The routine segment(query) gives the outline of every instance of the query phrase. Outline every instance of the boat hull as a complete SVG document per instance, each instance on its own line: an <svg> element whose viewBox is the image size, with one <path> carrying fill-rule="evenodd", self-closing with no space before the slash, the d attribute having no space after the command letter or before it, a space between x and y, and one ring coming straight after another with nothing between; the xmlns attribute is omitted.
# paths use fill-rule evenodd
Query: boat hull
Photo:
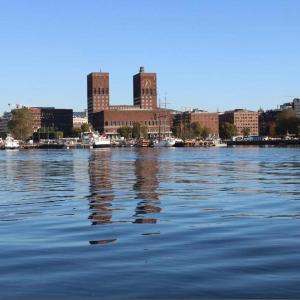
<svg viewBox="0 0 300 300"><path fill-rule="evenodd" d="M111 144L93 144L93 146L91 146L95 149L100 148L111 148Z"/></svg>

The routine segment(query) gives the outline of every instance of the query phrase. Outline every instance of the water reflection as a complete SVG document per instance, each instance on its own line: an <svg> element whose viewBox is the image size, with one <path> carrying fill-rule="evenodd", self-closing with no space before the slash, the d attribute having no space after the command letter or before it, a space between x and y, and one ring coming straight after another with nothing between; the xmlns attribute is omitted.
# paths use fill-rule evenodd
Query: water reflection
<svg viewBox="0 0 300 300"><path fill-rule="evenodd" d="M111 156L112 154L110 150L96 150L91 153L89 161L89 169L90 189L89 204L91 212L89 219L91 219L93 225L102 224L106 224L111 223L112 215L112 201L114 198L111 179Z"/></svg>
<svg viewBox="0 0 300 300"><path fill-rule="evenodd" d="M161 212L159 197L157 190L159 184L158 176L159 170L159 164L158 157L160 156L147 149L136 149L135 171L136 181L132 188L136 191L136 197L139 201L136 207L134 216L135 218L134 223L156 223L158 218L150 217L145 216Z"/></svg>

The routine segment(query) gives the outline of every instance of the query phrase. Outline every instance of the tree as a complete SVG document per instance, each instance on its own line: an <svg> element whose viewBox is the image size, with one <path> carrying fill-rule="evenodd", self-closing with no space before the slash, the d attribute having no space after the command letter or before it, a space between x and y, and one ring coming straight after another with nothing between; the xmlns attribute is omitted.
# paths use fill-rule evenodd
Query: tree
<svg viewBox="0 0 300 300"><path fill-rule="evenodd" d="M271 137L275 137L276 135L276 122L272 121L271 121L266 124L264 134Z"/></svg>
<svg viewBox="0 0 300 300"><path fill-rule="evenodd" d="M200 123L198 122L195 122L191 123L191 135L194 137L200 137L203 129Z"/></svg>
<svg viewBox="0 0 300 300"><path fill-rule="evenodd" d="M140 129L140 136L144 138L147 138L148 136L148 131L147 126L141 126Z"/></svg>
<svg viewBox="0 0 300 300"><path fill-rule="evenodd" d="M225 122L225 123L221 125L220 132L220 134L221 138L226 139L231 139L232 137L237 135L237 129L235 125L227 122Z"/></svg>
<svg viewBox="0 0 300 300"><path fill-rule="evenodd" d="M16 109L12 111L12 115L11 119L8 123L8 127L9 131L13 136L14 138L18 139L25 140L32 136L33 130L33 122L32 115L31 111L27 108L19 108L21 109Z"/></svg>
<svg viewBox="0 0 300 300"><path fill-rule="evenodd" d="M133 123L132 132L132 137L135 138L140 138L140 123L136 122Z"/></svg>
<svg viewBox="0 0 300 300"><path fill-rule="evenodd" d="M287 132L293 134L297 134L298 132L298 127L300 124L300 119L296 117L295 111L292 109L288 109L279 113L276 120L276 132L279 134L286 134Z"/></svg>
<svg viewBox="0 0 300 300"><path fill-rule="evenodd" d="M81 126L81 131L84 132L89 132L91 128L91 125L87 123L83 123Z"/></svg>
<svg viewBox="0 0 300 300"><path fill-rule="evenodd" d="M135 138L147 138L148 134L147 127L145 126L141 126L139 122L135 122L133 125L132 130L132 137Z"/></svg>
<svg viewBox="0 0 300 300"><path fill-rule="evenodd" d="M242 133L244 137L247 136L249 136L250 132L251 131L249 127L246 127L242 129Z"/></svg>
<svg viewBox="0 0 300 300"><path fill-rule="evenodd" d="M201 131L201 137L204 139L208 138L211 133L210 129L204 126Z"/></svg>
<svg viewBox="0 0 300 300"><path fill-rule="evenodd" d="M125 138L126 139L130 138L132 135L132 128L131 128L127 126L124 126L117 129L118 134L120 134L120 136Z"/></svg>
<svg viewBox="0 0 300 300"><path fill-rule="evenodd" d="M72 131L72 137L80 137L81 135L82 130L79 128L73 128Z"/></svg>

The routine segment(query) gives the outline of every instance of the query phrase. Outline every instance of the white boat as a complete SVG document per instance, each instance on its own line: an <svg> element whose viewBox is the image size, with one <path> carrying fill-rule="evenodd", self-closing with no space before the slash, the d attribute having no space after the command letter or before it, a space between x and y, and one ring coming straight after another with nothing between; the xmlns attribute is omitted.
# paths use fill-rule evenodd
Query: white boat
<svg viewBox="0 0 300 300"><path fill-rule="evenodd" d="M159 141L160 140L156 140L153 142L153 146L156 147L172 147L174 146L176 142L176 138L170 137L166 137L164 138Z"/></svg>
<svg viewBox="0 0 300 300"><path fill-rule="evenodd" d="M95 148L107 148L111 147L111 143L110 139L106 136L102 135L98 135L94 134L93 140L93 144L92 147Z"/></svg>
<svg viewBox="0 0 300 300"><path fill-rule="evenodd" d="M222 142L220 139L215 139L213 142L213 146L218 147L227 147L227 144Z"/></svg>
<svg viewBox="0 0 300 300"><path fill-rule="evenodd" d="M16 140L10 135L8 135L4 141L4 148L8 150L18 149L19 147L19 142Z"/></svg>

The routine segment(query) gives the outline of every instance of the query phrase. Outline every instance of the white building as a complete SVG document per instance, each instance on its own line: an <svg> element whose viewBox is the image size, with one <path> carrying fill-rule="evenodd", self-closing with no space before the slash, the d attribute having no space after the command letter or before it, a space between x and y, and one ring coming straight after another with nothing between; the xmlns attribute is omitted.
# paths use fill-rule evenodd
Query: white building
<svg viewBox="0 0 300 300"><path fill-rule="evenodd" d="M76 128L81 128L81 125L89 122L88 121L87 111L84 112L74 112L73 115L73 127Z"/></svg>

